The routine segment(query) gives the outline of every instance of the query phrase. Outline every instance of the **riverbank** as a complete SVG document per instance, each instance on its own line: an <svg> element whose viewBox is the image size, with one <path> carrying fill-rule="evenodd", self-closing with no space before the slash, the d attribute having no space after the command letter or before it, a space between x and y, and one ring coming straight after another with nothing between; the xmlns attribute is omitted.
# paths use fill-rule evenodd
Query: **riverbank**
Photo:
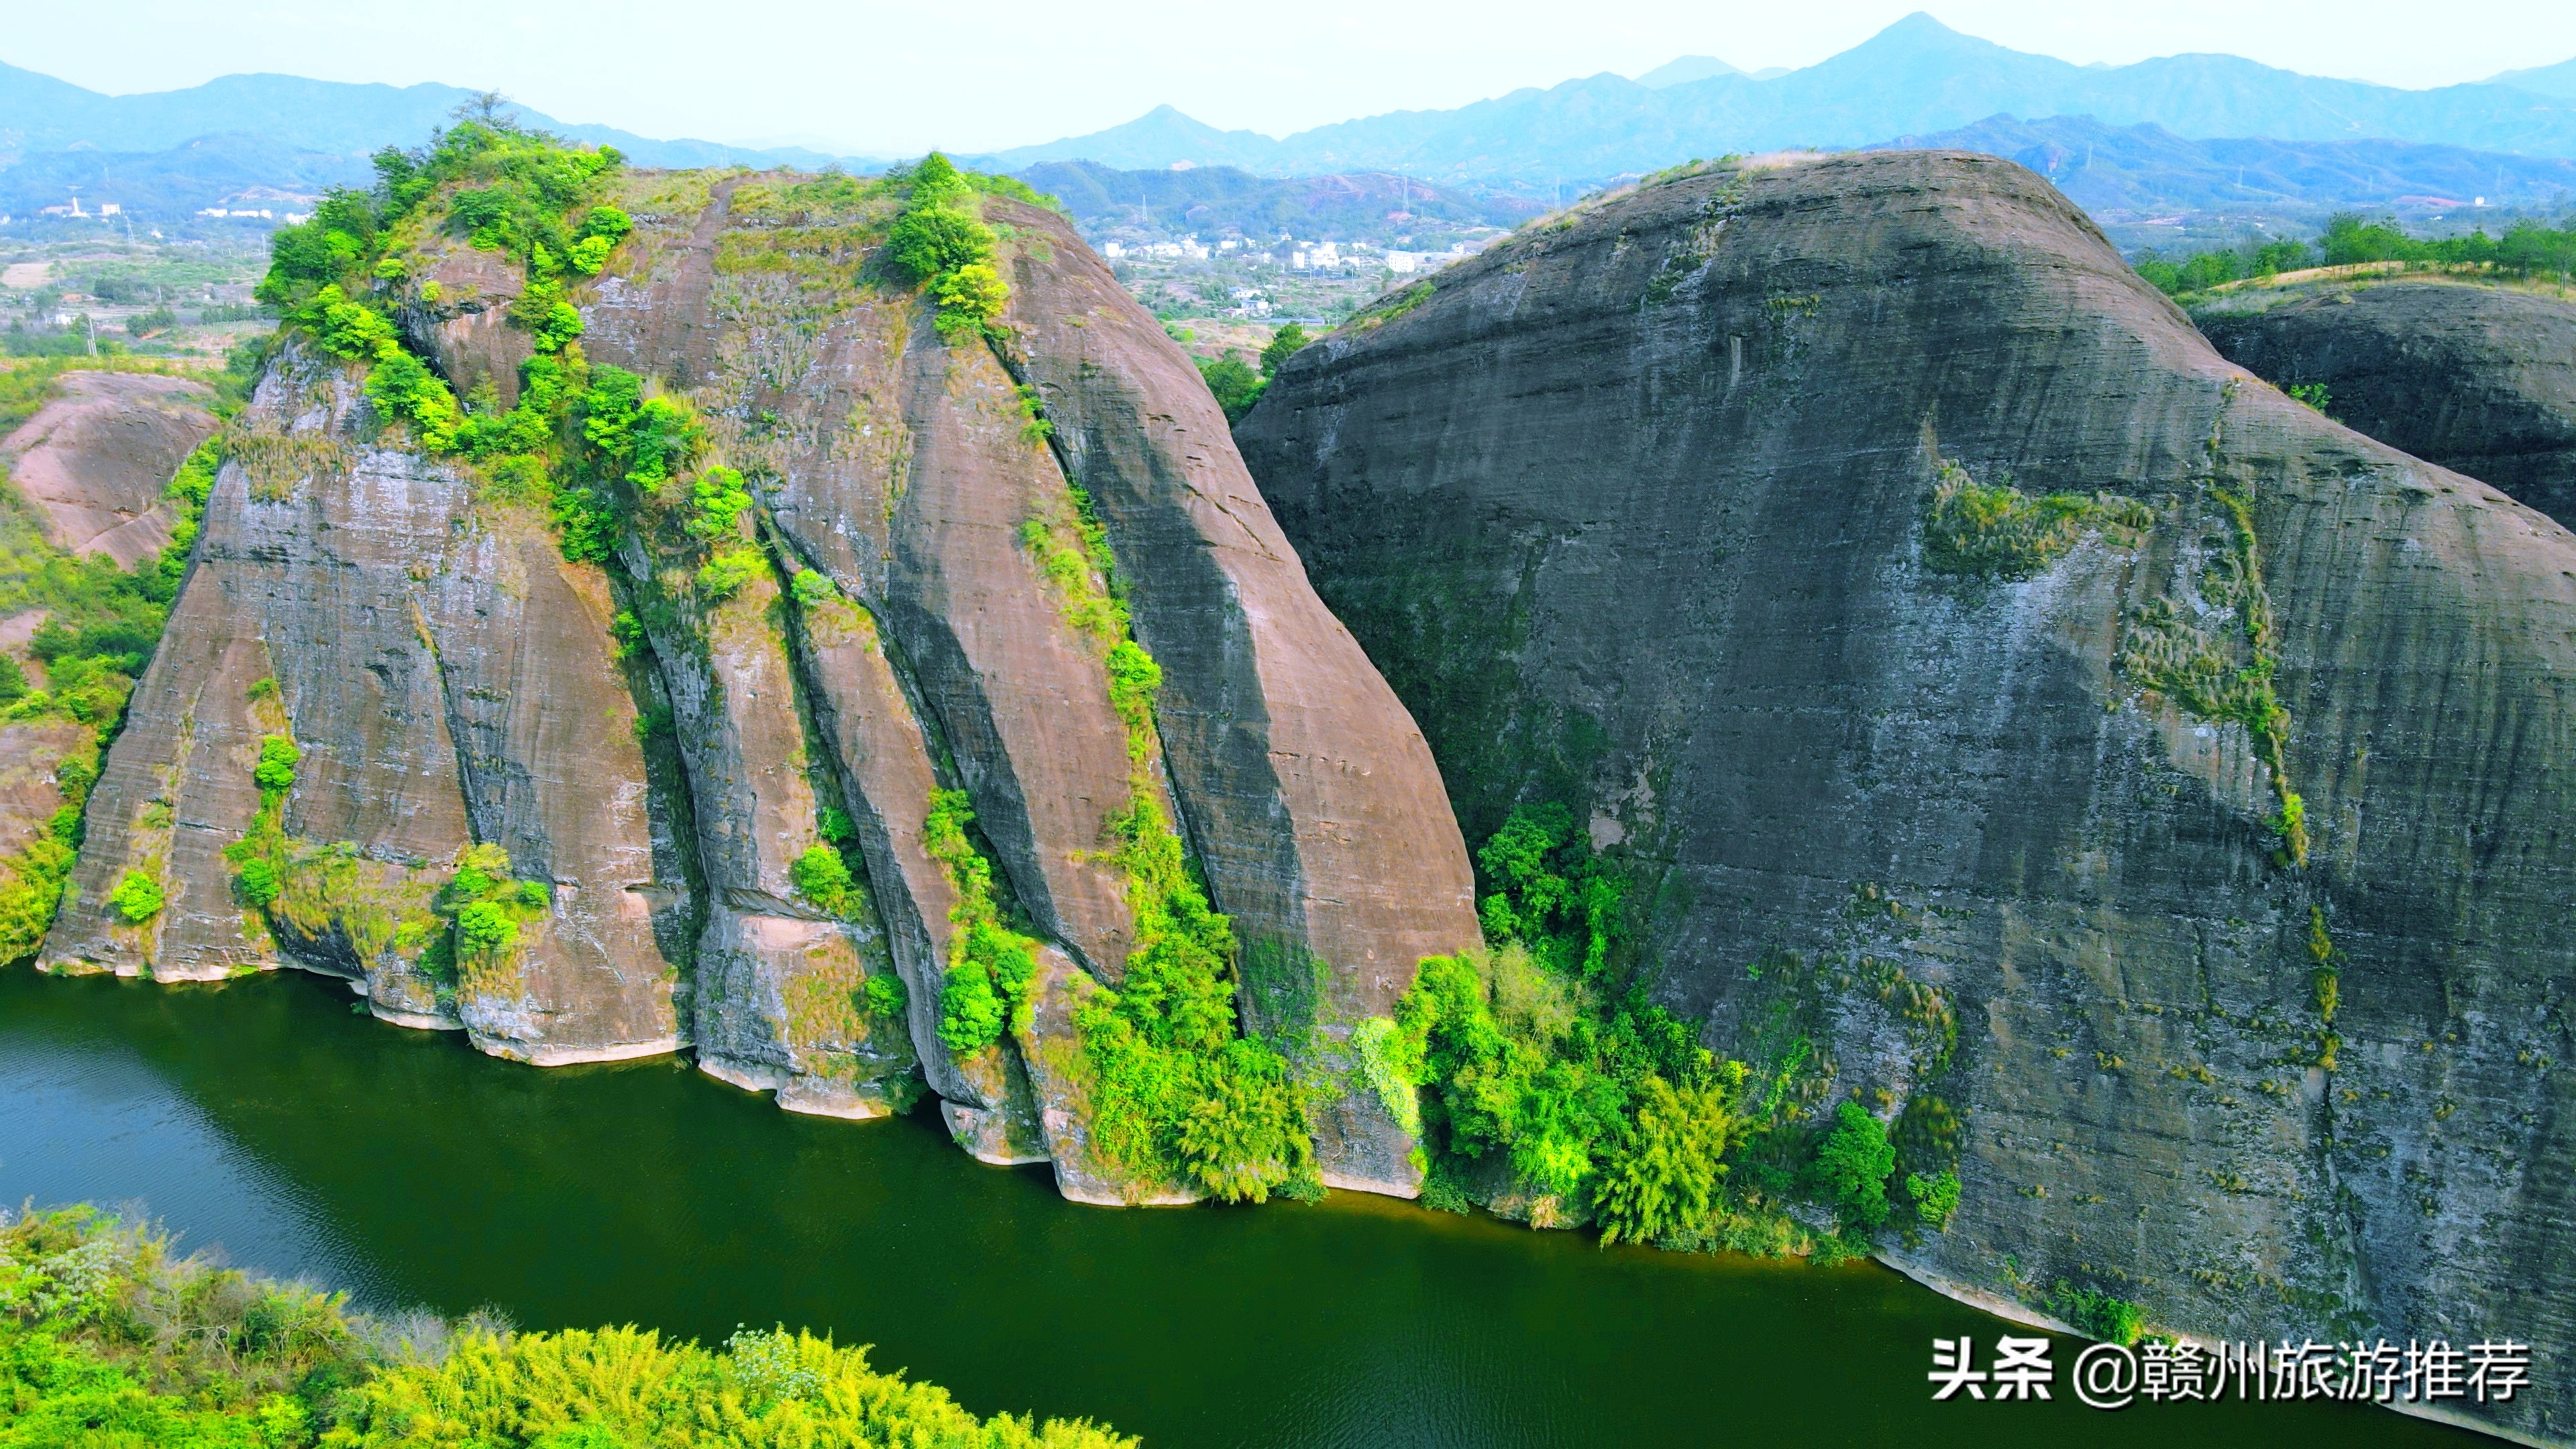
<svg viewBox="0 0 2576 1449"><path fill-rule="evenodd" d="M456 1323L419 1311L385 1318L350 1312L344 1297L179 1255L152 1226L84 1205L0 1214L0 1444L147 1443L166 1449L380 1449L453 1444L460 1430L491 1449L617 1449L631 1443L749 1449L831 1443L931 1442L1008 1449L1133 1449L1134 1441L1085 1422L972 1416L941 1389L871 1370L866 1351L802 1332L739 1329L715 1350L632 1327L523 1333L481 1314Z"/></svg>

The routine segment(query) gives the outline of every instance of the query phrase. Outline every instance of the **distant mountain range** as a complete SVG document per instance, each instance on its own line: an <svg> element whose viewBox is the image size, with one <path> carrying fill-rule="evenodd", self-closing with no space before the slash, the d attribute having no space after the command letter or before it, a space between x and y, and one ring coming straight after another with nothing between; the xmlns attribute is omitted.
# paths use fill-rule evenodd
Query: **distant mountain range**
<svg viewBox="0 0 2576 1449"><path fill-rule="evenodd" d="M1108 131L968 158L983 169L1037 175L1089 224L1106 224L1131 203L1220 232L1370 235L1395 211L1453 225L1508 224L1542 201L1568 200L1603 182L1699 157L1800 146L1946 145L2004 154L2048 175L2088 210L2144 217L2160 209L2281 213L2344 206L2563 205L2576 180L2576 60L2424 92L2306 76L2226 55L2179 55L2117 67L2076 65L1967 37L1918 12L1847 52L1801 70L1748 73L1713 56L1684 56L1632 79L1604 74L1443 110L1397 112L1322 126L1284 138L1208 126L1166 105ZM0 210L23 216L70 193L166 221L243 196L364 183L366 155L387 144L416 145L475 94L458 86L354 84L240 74L179 91L112 97L27 70L0 65ZM521 110L524 120L576 139L616 145L640 165L881 168L885 161L797 147L655 139Z"/></svg>
<svg viewBox="0 0 2576 1449"><path fill-rule="evenodd" d="M2490 84L2506 85L2541 94L2563 98L2576 98L2576 58L2553 66L2503 72L2489 79Z"/></svg>
<svg viewBox="0 0 2576 1449"><path fill-rule="evenodd" d="M2115 67L2081 66L1967 37L1918 12L1826 62L1761 81L1703 56L1633 80L1607 73L1440 111L1404 111L1317 127L1282 139L1206 126L1165 105L1109 131L990 154L982 164L1014 171L1046 161L1083 158L1134 170L1185 162L1232 165L1267 175L1384 169L1448 183L1507 185L1527 193L1654 169L1698 157L1800 146L1843 148L1963 127L1999 113L2025 118L2088 115L2109 126L2157 125L2182 138L2261 137L2297 142L2379 139L2576 158L2576 62L2489 81L2420 91L2307 76L2227 55L2180 55Z"/></svg>
<svg viewBox="0 0 2576 1449"><path fill-rule="evenodd" d="M94 210L98 203L113 201L136 223L167 224L210 207L238 205L246 209L302 210L279 195L311 196L332 185L364 185L373 175L362 157L292 148L257 136L234 133L203 137L163 151L139 153L113 152L88 147L27 153L0 169L0 213L24 217L46 206L63 204L75 191Z"/></svg>
<svg viewBox="0 0 2576 1449"><path fill-rule="evenodd" d="M1404 235L1516 226L1541 212L1537 204L1506 197L1481 198L1386 172L1270 179L1230 166L1122 171L1088 161L1044 162L1017 174L1033 188L1061 199L1088 238L1126 228L1149 233L1197 232L1212 237L1231 231L1262 240L1283 236L1386 242Z"/></svg>
<svg viewBox="0 0 2576 1449"><path fill-rule="evenodd" d="M2467 208L2482 198L2491 207L2561 208L2576 202L2576 159L2501 154L2452 146L2378 140L2303 142L2262 139L2188 139L2154 124L2115 127L2081 115L2024 122L1997 114L1969 126L1927 135L1902 137L1864 149L1919 147L1966 149L2008 158L2046 176L2072 200L2100 219L2160 210L2322 211L2342 207L2385 207L2428 211Z"/></svg>
<svg viewBox="0 0 2576 1449"><path fill-rule="evenodd" d="M168 152L204 138L226 136L294 151L363 157L387 145L417 146L475 92L433 82L404 87L322 81L272 74L230 75L183 90L113 97L31 71L0 63L0 160L17 161L51 151L95 150L137 156ZM868 158L840 157L802 148L754 148L697 140L657 140L607 126L567 124L526 108L515 108L525 121L577 140L614 145L640 165L677 167L734 164L815 168L834 161L860 168L884 164Z"/></svg>
<svg viewBox="0 0 2576 1449"><path fill-rule="evenodd" d="M1722 75L1736 75L1759 81L1791 73L1791 68L1774 66L1747 72L1714 57L1704 56L1684 56L1635 77L1638 84L1657 89Z"/></svg>

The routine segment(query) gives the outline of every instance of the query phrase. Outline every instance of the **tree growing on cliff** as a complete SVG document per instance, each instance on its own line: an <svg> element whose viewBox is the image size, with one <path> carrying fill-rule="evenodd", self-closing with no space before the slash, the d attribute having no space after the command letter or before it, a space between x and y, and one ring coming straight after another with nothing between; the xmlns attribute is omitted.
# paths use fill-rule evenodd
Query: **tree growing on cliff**
<svg viewBox="0 0 2576 1449"><path fill-rule="evenodd" d="M1896 1166L1896 1154L1883 1126L1856 1102L1844 1101L1837 1107L1836 1122L1819 1143L1810 1174L1825 1201L1833 1207L1846 1230L1874 1231L1886 1223L1890 1210L1886 1188Z"/></svg>
<svg viewBox="0 0 2576 1449"><path fill-rule="evenodd" d="M942 337L952 343L978 332L999 314L1007 301L1009 288L994 265L996 236L975 213L979 180L958 171L944 155L933 150L908 175L909 195L881 253L885 267L900 283L923 288L935 306L934 321Z"/></svg>
<svg viewBox="0 0 2576 1449"><path fill-rule="evenodd" d="M144 871L132 870L125 873L111 894L110 903L126 923L139 925L159 914L165 903L165 892L158 879Z"/></svg>

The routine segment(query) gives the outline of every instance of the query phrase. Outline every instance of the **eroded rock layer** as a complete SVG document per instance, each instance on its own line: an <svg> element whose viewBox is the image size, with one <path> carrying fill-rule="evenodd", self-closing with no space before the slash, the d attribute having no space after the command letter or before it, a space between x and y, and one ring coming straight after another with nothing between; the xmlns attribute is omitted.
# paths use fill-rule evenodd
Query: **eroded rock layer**
<svg viewBox="0 0 2576 1449"><path fill-rule="evenodd" d="M1857 1095L1917 1161L1953 1155L1967 1192L1948 1228L1888 1256L1955 1289L2037 1304L2062 1285L2143 1302L2153 1323L2224 1338L2505 1337L2576 1353L2576 1027L2571 1027L2576 711L2576 538L2502 493L2349 432L2226 362L2041 178L1991 157L1899 152L1680 176L1526 232L1296 355L1237 433L1245 458L1319 586L1426 728L1473 838L1524 798L1577 802L1631 871L1635 937L1665 1003L1700 1023L1704 1041L1820 1104ZM2563 1439L2576 1407L2566 1376L2486 1412L2498 1423Z"/></svg>

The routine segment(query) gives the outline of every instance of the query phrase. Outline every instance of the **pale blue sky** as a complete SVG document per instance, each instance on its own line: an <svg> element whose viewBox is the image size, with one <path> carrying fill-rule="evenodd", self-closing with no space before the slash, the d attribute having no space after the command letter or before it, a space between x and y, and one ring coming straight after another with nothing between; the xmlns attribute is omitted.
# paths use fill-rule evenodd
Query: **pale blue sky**
<svg viewBox="0 0 2576 1449"><path fill-rule="evenodd" d="M2419 1L2165 0L2114 7L2094 0L1891 0L1887 3L1666 3L1662 0L1495 0L1470 6L1358 0L1140 0L1114 5L998 0L977 3L816 3L812 0L247 0L216 6L197 0L0 0L0 60L115 93L188 86L227 72L263 70L333 79L491 86L567 122L601 122L656 136L690 135L737 142L792 139L864 154L995 148L1101 129L1166 101L1211 124L1277 133L1393 109L1444 107L1604 70L1633 75L1682 54L1712 54L1744 68L1809 64L1856 43L1913 9L1926 8L1953 28L2016 48L2082 62L2123 62L2186 51L2226 51L2295 70L2419 88L2576 57L2576 4L2566 0L2486 0L2453 25Z"/></svg>

